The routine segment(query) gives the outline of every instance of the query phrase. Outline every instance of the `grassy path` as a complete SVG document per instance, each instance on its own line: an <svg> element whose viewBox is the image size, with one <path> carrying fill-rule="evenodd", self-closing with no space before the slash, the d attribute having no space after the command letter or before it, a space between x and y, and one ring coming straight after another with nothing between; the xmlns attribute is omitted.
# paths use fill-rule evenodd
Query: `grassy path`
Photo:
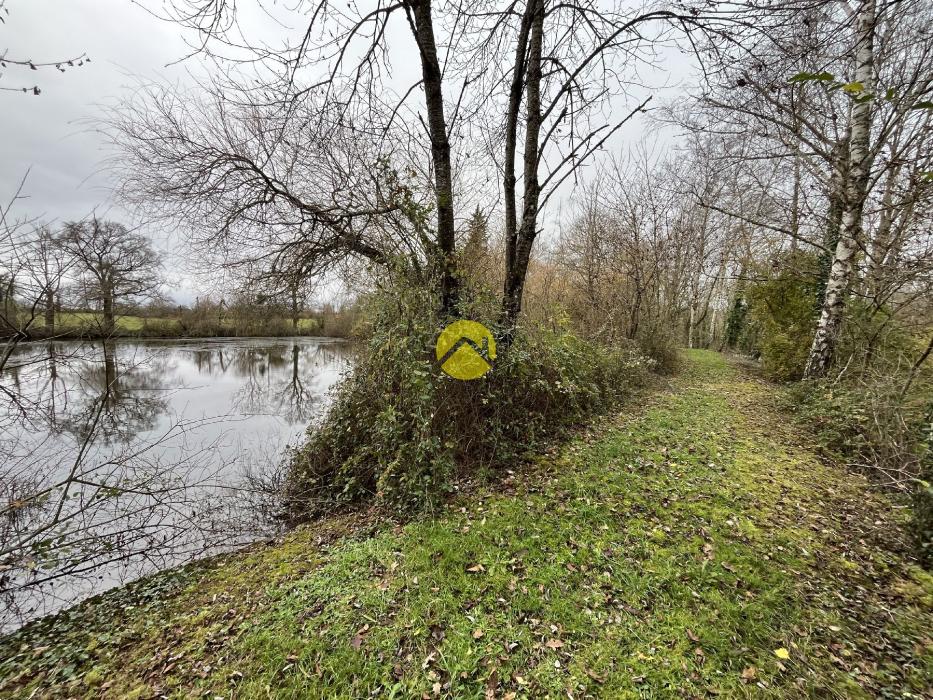
<svg viewBox="0 0 933 700"><path fill-rule="evenodd" d="M0 696L46 696L375 698L904 697L928 697L933 685L933 579L906 561L898 543L899 510L869 490L861 479L820 461L776 406L773 387L746 377L717 354L696 351L673 387L636 412L608 421L488 494L466 497L436 519L376 530L348 519L298 530L281 542L139 583L0 641Z"/></svg>

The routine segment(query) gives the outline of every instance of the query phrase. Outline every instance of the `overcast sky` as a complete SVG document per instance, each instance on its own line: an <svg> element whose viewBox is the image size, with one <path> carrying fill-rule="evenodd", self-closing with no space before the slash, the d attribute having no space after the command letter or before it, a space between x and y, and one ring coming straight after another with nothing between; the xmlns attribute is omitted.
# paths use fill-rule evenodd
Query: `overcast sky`
<svg viewBox="0 0 933 700"><path fill-rule="evenodd" d="M88 120L100 113L97 105L108 103L131 85L133 75L177 80L185 78L183 67L165 67L185 51L177 27L161 22L127 0L6 0L6 23L0 26L0 47L5 47L10 58L47 62L74 57L86 52L92 62L60 73L53 67L35 71L10 65L3 73L0 85L5 88L40 86L41 96L5 91L0 92L0 130L3 153L0 162L0 182L6 200L24 174L30 170L25 190L30 199L20 204L31 214L62 220L80 218L94 209L108 206L109 192L106 175L99 171L105 151Z"/></svg>
<svg viewBox="0 0 933 700"><path fill-rule="evenodd" d="M186 67L166 65L183 55L185 47L177 27L156 19L128 0L5 0L5 23L0 26L0 49L11 59L46 62L72 58L87 53L92 62L59 73L53 66L35 71L10 65L1 72L0 88L40 87L40 96L4 90L0 93L0 198L6 203L28 171L22 198L13 210L20 216L39 217L55 223L85 217L93 211L135 224L126 213L112 202L109 176L102 167L107 153L92 123L101 107L131 88L137 77L171 80L186 80ZM180 301L187 301L191 295L189 280L178 277L170 281ZM167 247L167 232L149 231L159 246Z"/></svg>
<svg viewBox="0 0 933 700"><path fill-rule="evenodd" d="M15 212L56 222L82 218L95 211L136 225L131 216L112 201L109 178L103 162L108 155L101 137L94 130L93 121L101 112L101 106L114 102L142 79L187 83L189 71L199 70L196 62L170 66L187 52L179 26L159 20L130 0L0 0L8 13L0 27L0 51L14 59L44 62L63 60L87 53L92 62L60 73L53 67L35 71L11 65L1 71L0 88L40 87L41 96L5 90L0 91L0 197L6 203L28 170L29 174ZM677 83L689 73L689 63L675 51L665 52L665 72L648 81L656 85ZM179 271L170 281L171 295L183 303L193 300L197 287L191 277ZM617 150L640 137L643 129L633 125L620 134L614 145ZM284 31L280 25L270 25L265 16L245 17L249 29ZM170 231L149 227L146 231L163 250L171 248ZM140 0L148 7L158 9L162 0Z"/></svg>

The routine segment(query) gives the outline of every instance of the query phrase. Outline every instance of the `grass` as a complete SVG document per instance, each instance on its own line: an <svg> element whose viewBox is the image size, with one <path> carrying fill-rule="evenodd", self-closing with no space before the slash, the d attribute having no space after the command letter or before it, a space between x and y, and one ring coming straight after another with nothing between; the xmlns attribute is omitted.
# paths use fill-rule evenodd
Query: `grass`
<svg viewBox="0 0 933 700"><path fill-rule="evenodd" d="M279 542L140 581L0 640L0 696L33 696L178 697L411 698L874 697L926 697L933 683L933 578L910 563L899 540L902 513L861 479L827 464L778 411L774 387L743 375L716 353L691 352L683 375L636 413L613 417L486 491L466 494L435 517L401 525L374 525L362 515L335 518L294 531Z"/></svg>
<svg viewBox="0 0 933 700"><path fill-rule="evenodd" d="M116 333L122 335L141 335L158 336L162 335L173 337L186 335L178 318L169 316L149 317L134 315L117 315L115 319ZM94 312L62 312L56 315L55 325L57 333L66 335L77 332L93 334L102 327L102 315ZM234 320L228 320L211 327L210 332L214 335L225 332L231 335L242 335L244 329L240 328ZM303 334L311 333L320 327L314 318L298 318L298 333ZM33 321L32 330L41 332L45 326L43 317L39 316ZM282 318L281 329L287 333L292 331L291 320Z"/></svg>
<svg viewBox="0 0 933 700"><path fill-rule="evenodd" d="M62 312L56 315L55 324L59 330L64 330L84 328L95 328L101 325L102 319L100 314L92 312ZM115 325L119 331L135 332L140 330L145 326L147 319L143 317L132 315L118 315L115 319ZM33 326L37 329L44 328L44 318L40 316L35 319ZM148 321L162 323L175 323L174 319L153 318Z"/></svg>

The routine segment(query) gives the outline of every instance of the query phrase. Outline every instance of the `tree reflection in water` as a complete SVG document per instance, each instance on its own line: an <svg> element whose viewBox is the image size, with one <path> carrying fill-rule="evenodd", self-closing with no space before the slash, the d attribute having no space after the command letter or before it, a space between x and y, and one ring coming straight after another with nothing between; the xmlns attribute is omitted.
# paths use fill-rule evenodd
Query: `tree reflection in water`
<svg viewBox="0 0 933 700"><path fill-rule="evenodd" d="M255 339L221 341L62 343L22 346L0 377L6 397L16 396L0 409L0 594L5 612L0 622L6 629L125 580L246 541L269 531L258 529L254 510L268 507L269 494L256 492L256 484L276 483L275 478L257 477L257 462L265 461L275 473L286 444L297 442L311 418L325 409L327 392L345 365L345 345L328 341Z"/></svg>
<svg viewBox="0 0 933 700"><path fill-rule="evenodd" d="M138 363L128 359L118 363L114 341L104 341L97 346L98 357L84 361L76 370L78 380L72 387L68 409L60 424L63 429L71 433L81 442L87 438L93 424L96 431L96 442L107 445L132 442L138 435L152 431L156 427L159 417L167 412L167 400L164 393L171 384L171 365L164 354L148 355ZM98 410L101 414L95 424L92 418Z"/></svg>

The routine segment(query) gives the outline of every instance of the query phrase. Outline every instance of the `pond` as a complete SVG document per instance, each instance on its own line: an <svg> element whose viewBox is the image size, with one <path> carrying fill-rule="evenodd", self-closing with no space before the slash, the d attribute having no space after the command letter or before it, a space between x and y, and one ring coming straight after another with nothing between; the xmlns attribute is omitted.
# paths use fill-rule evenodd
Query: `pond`
<svg viewBox="0 0 933 700"><path fill-rule="evenodd" d="M331 388L348 365L350 350L344 341L315 338L223 339L32 343L19 346L8 360L0 384L0 588L0 627L5 631L133 578L267 536L279 529L280 492L288 448L300 443L308 427L327 410Z"/></svg>

